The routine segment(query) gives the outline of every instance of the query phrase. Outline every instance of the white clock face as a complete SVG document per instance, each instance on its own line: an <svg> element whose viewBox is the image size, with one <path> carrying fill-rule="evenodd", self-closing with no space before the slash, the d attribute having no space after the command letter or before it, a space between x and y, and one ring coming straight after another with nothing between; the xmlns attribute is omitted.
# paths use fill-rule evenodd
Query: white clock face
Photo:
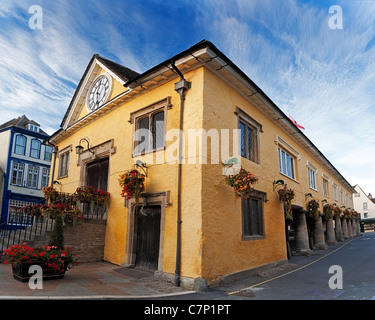
<svg viewBox="0 0 375 320"><path fill-rule="evenodd" d="M93 111L97 109L105 103L109 95L110 87L110 80L106 75L102 75L94 81L94 82L90 88L88 95L88 99L87 103L89 111Z"/></svg>

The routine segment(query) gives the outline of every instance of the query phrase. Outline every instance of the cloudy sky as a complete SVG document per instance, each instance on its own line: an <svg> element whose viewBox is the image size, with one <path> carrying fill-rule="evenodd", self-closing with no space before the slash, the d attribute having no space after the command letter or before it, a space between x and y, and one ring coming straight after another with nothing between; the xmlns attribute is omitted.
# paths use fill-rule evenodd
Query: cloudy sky
<svg viewBox="0 0 375 320"><path fill-rule="evenodd" d="M359 184L365 192L375 194L375 1L279 0L99 0L82 1L76 0L0 0L0 124L23 114L40 123L43 129L51 134L58 129L75 89L93 54L97 53L141 73L204 39L210 40L236 64L284 111L305 127L304 133L326 156L352 185ZM32 5L38 5L42 10L42 19L34 20L36 12L31 10ZM333 4L340 7L342 14L338 11L328 11ZM40 28L30 28L30 23L37 23Z"/></svg>

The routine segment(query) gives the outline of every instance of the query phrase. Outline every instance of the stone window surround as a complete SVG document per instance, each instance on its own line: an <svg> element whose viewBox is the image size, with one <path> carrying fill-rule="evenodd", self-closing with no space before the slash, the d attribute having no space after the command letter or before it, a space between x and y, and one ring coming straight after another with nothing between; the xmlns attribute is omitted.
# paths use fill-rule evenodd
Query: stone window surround
<svg viewBox="0 0 375 320"><path fill-rule="evenodd" d="M68 176L69 171L70 155L72 150L72 146L71 144L58 151L58 152L56 156L59 160L57 176L57 180L58 179L64 178ZM69 159L66 164L67 167L65 171L67 172L65 173L67 174L61 175L61 169L62 164L61 162L62 156L66 155L69 154Z"/></svg>
<svg viewBox="0 0 375 320"><path fill-rule="evenodd" d="M109 157L116 153L116 148L114 145L114 139L110 140L106 141L90 148L90 150L95 153L91 153L89 150L85 150L78 158L77 162L77 166L81 166L80 170L79 187L86 185L86 168L87 164L93 161L104 158ZM108 173L108 178L110 175Z"/></svg>

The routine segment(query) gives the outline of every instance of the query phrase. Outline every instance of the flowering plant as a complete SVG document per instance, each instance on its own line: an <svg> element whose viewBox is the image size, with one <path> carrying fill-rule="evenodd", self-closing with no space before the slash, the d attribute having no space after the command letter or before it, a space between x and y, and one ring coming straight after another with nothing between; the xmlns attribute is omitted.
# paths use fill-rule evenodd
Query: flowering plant
<svg viewBox="0 0 375 320"><path fill-rule="evenodd" d="M318 211L319 206L319 202L317 200L313 199L309 201L307 205L307 208L311 216L315 218L315 220L319 220L319 209Z"/></svg>
<svg viewBox="0 0 375 320"><path fill-rule="evenodd" d="M346 218L352 218L352 213L350 209L346 208L347 209L344 209L343 213Z"/></svg>
<svg viewBox="0 0 375 320"><path fill-rule="evenodd" d="M42 213L45 207L45 205L43 204L38 204L34 203L34 204L31 203L21 208L21 211L26 214L30 214L31 216L40 217L42 216Z"/></svg>
<svg viewBox="0 0 375 320"><path fill-rule="evenodd" d="M43 214L52 219L54 219L59 215L63 216L67 219L65 220L69 220L72 218L82 218L83 216L79 209L75 206L58 202L56 203L52 203L48 205L41 205L40 208Z"/></svg>
<svg viewBox="0 0 375 320"><path fill-rule="evenodd" d="M337 206L335 206L333 210L335 216L340 217L340 216L342 212L341 208Z"/></svg>
<svg viewBox="0 0 375 320"><path fill-rule="evenodd" d="M286 205L285 215L287 219L293 220L292 212L291 208L291 204L293 200L295 197L295 193L293 189L287 188L286 184L285 187L281 189L278 190L279 197L280 201Z"/></svg>
<svg viewBox="0 0 375 320"><path fill-rule="evenodd" d="M2 254L9 258L3 263L5 264L10 263L14 266L22 262L44 262L47 268L55 272L59 272L63 271L65 267L65 263L68 263L68 268L72 268L74 266L79 264L75 260L76 255L75 255L70 247L59 249L55 246L29 247L26 242L22 244L14 245L6 249Z"/></svg>
<svg viewBox="0 0 375 320"><path fill-rule="evenodd" d="M83 203L89 203L93 201L95 203L93 204L102 205L106 205L109 201L110 197L110 193L106 191L100 190L91 186L84 186L77 188L75 194L77 196L77 200Z"/></svg>
<svg viewBox="0 0 375 320"><path fill-rule="evenodd" d="M57 192L54 188L54 186L46 186L48 187L43 187L42 190L44 194L45 199L48 200L54 201L58 196L58 190Z"/></svg>
<svg viewBox="0 0 375 320"><path fill-rule="evenodd" d="M323 211L326 218L329 219L333 217L334 210L334 206L330 204L325 204L323 207Z"/></svg>
<svg viewBox="0 0 375 320"><path fill-rule="evenodd" d="M254 184L259 180L253 174L246 170L242 168L241 168L238 174L234 175L230 175L226 176L226 181L228 185L234 188L234 192L239 194L244 197L248 196L253 191L254 187Z"/></svg>
<svg viewBox="0 0 375 320"><path fill-rule="evenodd" d="M135 197L136 202L136 206L138 203L139 197L141 193L145 191L145 175L141 173L137 170L136 169L132 169L125 172L125 173L121 174L118 180L119 184L122 188L121 196L126 198L127 201L133 197Z"/></svg>

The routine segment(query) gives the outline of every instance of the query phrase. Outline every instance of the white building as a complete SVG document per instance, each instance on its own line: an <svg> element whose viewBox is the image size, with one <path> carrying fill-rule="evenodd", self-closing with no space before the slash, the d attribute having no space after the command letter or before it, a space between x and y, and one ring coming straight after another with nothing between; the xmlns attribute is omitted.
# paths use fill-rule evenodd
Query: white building
<svg viewBox="0 0 375 320"><path fill-rule="evenodd" d="M368 195L363 191L359 185L355 185L354 187L356 191L353 198L353 202L354 208L357 212L361 214L361 219L374 219L375 217L375 204L372 200L372 198L370 194Z"/></svg>

